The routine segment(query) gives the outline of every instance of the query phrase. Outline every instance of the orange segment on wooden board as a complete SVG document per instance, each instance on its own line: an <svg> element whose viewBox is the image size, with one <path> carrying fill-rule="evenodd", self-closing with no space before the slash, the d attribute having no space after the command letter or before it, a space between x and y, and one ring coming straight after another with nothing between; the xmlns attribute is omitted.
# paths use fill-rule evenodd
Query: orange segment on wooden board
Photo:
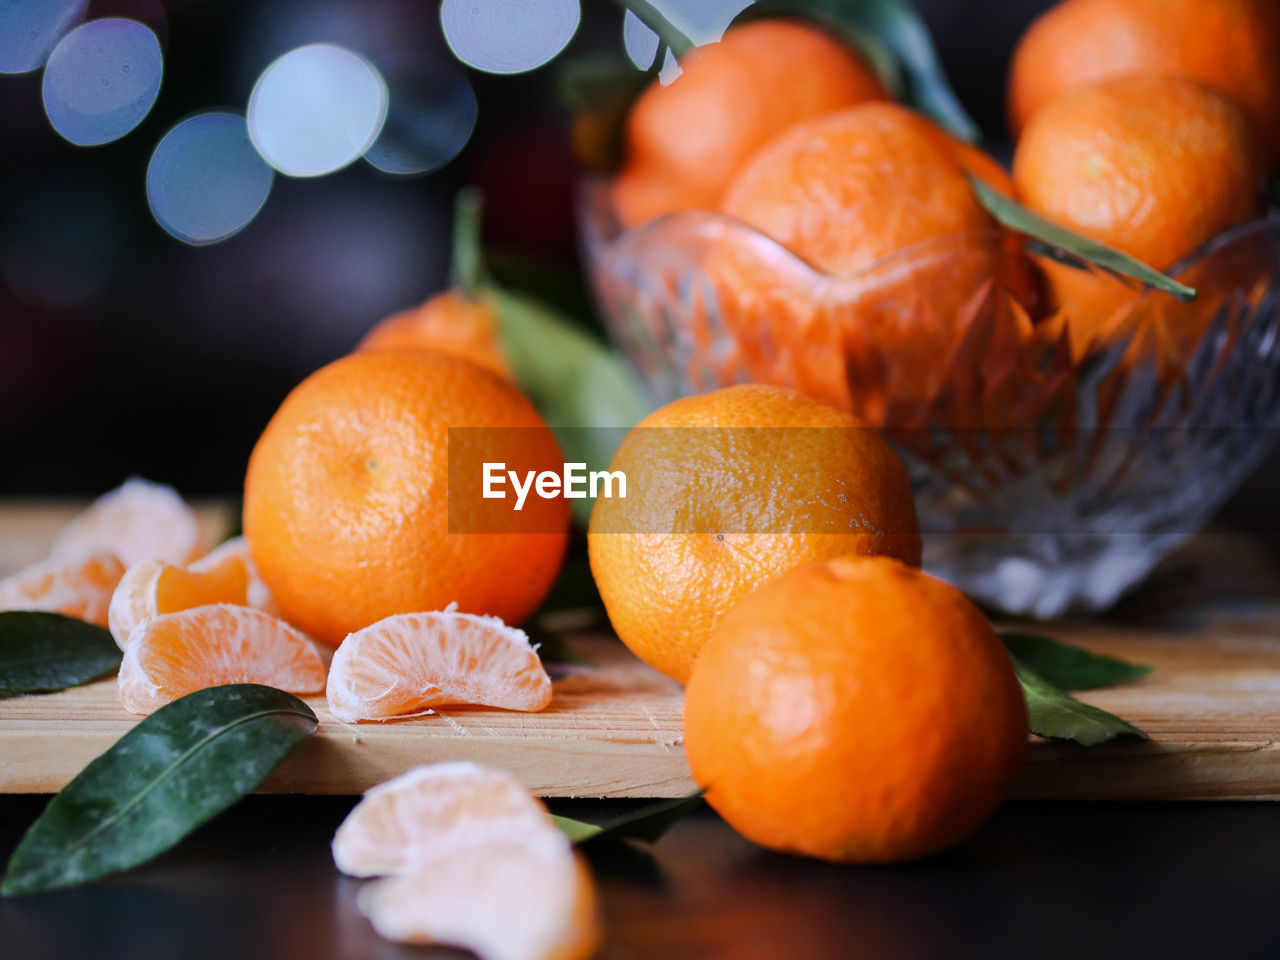
<svg viewBox="0 0 1280 960"><path fill-rule="evenodd" d="M596 895L590 873L564 836L539 835L523 842L511 840L476 849L461 857L446 852L423 860L415 872L374 882L359 891L358 906L382 937L403 942L457 946L472 951L483 960L578 960L592 956L600 944L601 932Z"/></svg>
<svg viewBox="0 0 1280 960"><path fill-rule="evenodd" d="M341 721L384 720L421 714L448 704L481 705L521 711L541 711L551 700L551 682L526 634L495 617L460 613L452 603L445 611L394 615L347 636L334 655L326 690L329 709Z"/></svg>
<svg viewBox="0 0 1280 960"><path fill-rule="evenodd" d="M162 615L202 606L221 603L258 607L273 616L277 615L269 591L257 576L243 538L237 538L185 568L157 560L144 561L128 569L111 598L108 622L113 636L119 646L123 649L138 626Z"/></svg>
<svg viewBox="0 0 1280 960"><path fill-rule="evenodd" d="M137 627L128 640L118 678L120 702L133 713L146 714L197 689L235 683L259 683L297 694L319 693L325 684L325 666L313 641L287 623L253 608L227 604L215 604L163 615Z"/></svg>
<svg viewBox="0 0 1280 960"><path fill-rule="evenodd" d="M514 841L544 832L559 832L546 809L510 772L465 761L423 765L370 789L337 829L332 846L335 865L346 875L364 877L410 872L421 858L447 849L451 853L500 841Z"/></svg>
<svg viewBox="0 0 1280 960"><path fill-rule="evenodd" d="M125 571L124 565L114 554L99 552L76 558L50 559L34 565L0 582L0 610L33 610L59 613L91 622L106 627L108 622L108 611L113 592Z"/></svg>
<svg viewBox="0 0 1280 960"><path fill-rule="evenodd" d="M197 516L172 488L135 478L95 500L88 508L71 520L55 541L50 556L62 559L105 551L116 554L127 567L146 560L157 559L184 565L199 556L203 550Z"/></svg>
<svg viewBox="0 0 1280 960"><path fill-rule="evenodd" d="M252 558L248 541L243 535L226 541L209 553L189 565L188 571L199 574L213 574L219 577L238 577L238 569L243 569L246 583L245 596L247 604L277 617L282 616L270 589L262 579Z"/></svg>

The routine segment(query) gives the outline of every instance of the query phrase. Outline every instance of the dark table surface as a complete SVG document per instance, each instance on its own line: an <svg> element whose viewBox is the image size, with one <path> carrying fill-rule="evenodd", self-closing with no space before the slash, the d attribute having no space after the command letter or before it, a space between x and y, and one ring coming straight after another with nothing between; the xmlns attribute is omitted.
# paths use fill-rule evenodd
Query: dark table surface
<svg viewBox="0 0 1280 960"><path fill-rule="evenodd" d="M1280 803L1099 804L1023 802L1008 805L974 837L946 855L912 865L872 868L838 867L771 854L745 843L709 810L680 823L648 854L594 856L607 928L606 958L935 958L1280 957ZM464 956L452 951L402 947L379 941L354 906L358 883L337 874L327 844L355 798L251 797L199 831L176 849L148 866L80 889L0 902L0 956L15 958L309 958L391 958ZM7 856L46 798L0 796L0 855ZM636 808L635 802L563 801L551 804L555 812L598 822Z"/></svg>

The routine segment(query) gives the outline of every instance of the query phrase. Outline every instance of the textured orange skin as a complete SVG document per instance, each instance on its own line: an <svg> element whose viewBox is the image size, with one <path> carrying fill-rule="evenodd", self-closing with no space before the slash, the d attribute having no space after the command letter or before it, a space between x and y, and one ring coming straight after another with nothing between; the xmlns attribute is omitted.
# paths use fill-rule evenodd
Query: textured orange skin
<svg viewBox="0 0 1280 960"><path fill-rule="evenodd" d="M1035 281L1017 244L985 213L965 175L968 171L1006 195L1014 192L1008 176L986 153L959 142L920 115L896 104L872 101L794 127L758 152L731 182L722 210L769 236L822 273L842 277L854 296L819 319L815 331L828 327L855 369L881 369L889 361L902 370L901 379L919 386L922 401L931 391L940 366L962 332L952 321L990 281L1011 289L1021 302L1030 303ZM731 327L752 310L752 299L768 297L767 280L755 263L740 263L731 249L707 264ZM856 385L841 380L823 385L817 394L880 424L881 414L870 388L871 377L862 376ZM958 235L954 248L937 258L925 258L910 267L882 269L861 277L849 277L889 257ZM814 314L814 305L793 300L767 311L779 326L792 328ZM785 329L773 338L782 343L793 339Z"/></svg>
<svg viewBox="0 0 1280 960"><path fill-rule="evenodd" d="M530 403L509 383L467 360L431 351L371 351L345 357L312 374L288 396L254 448L246 478L244 528L256 565L287 619L320 640L336 646L346 634L397 613L439 610L455 600L463 612L497 615L509 623L520 623L539 605L558 573L567 539L568 509L565 499L531 500L525 510L526 532L484 533L448 532L448 427L529 428L506 442L500 452L513 468L559 470L562 458L554 438Z"/></svg>
<svg viewBox="0 0 1280 960"><path fill-rule="evenodd" d="M1024 204L1049 219L1118 248L1159 269L1165 269L1231 225L1252 218L1258 211L1258 179L1262 171L1257 146L1247 120L1233 102L1199 83L1175 77L1132 76L1111 80L1067 94L1036 113L1019 141L1014 162L1014 179ZM1077 354L1135 299L1116 283L1067 266L1049 263L1045 267L1052 293L1067 320Z"/></svg>
<svg viewBox="0 0 1280 960"><path fill-rule="evenodd" d="M1021 690L1005 648L981 613L957 589L889 558L849 557L797 568L773 580L732 609L718 625L699 657L686 691L684 729L690 765L709 802L742 836L771 849L838 862L883 863L916 859L941 851L966 837L986 819L1006 795L1020 771L1027 738L1027 719Z"/></svg>
<svg viewBox="0 0 1280 960"><path fill-rule="evenodd" d="M930 130L922 117L894 103L866 103L795 126L760 150L732 181L722 203L723 211L762 231L825 273L846 275L896 251L942 236L993 229L993 223L975 197L957 159L940 133Z"/></svg>
<svg viewBox="0 0 1280 960"><path fill-rule="evenodd" d="M381 321L370 330L357 347L358 352L376 349L432 349L456 355L472 361L508 379L513 379L510 367L503 352L496 319L487 305L456 290L447 290L430 297L419 306L395 314Z"/></svg>
<svg viewBox="0 0 1280 960"><path fill-rule="evenodd" d="M854 553L884 553L918 565L922 546L910 483L902 463L876 432L851 416L787 388L746 384L676 401L647 416L623 443L610 468L624 471L629 479L627 499L596 499L588 537L591 570L616 633L639 658L682 683L713 627L733 604L770 578L801 563ZM771 427L836 428L828 433L787 434L785 446L768 457L750 434L722 434L731 439L716 448L694 445L679 458L668 443L645 447L645 428L766 428ZM680 521L693 513L702 519L692 531ZM736 518L748 516L754 525L744 530ZM729 532L714 532L721 523Z"/></svg>
<svg viewBox="0 0 1280 960"><path fill-rule="evenodd" d="M818 28L795 21L769 19L745 23L728 31L720 42L696 48L681 60L682 74L666 86L655 81L638 99L627 120L626 163L615 185L614 200L623 224L628 227L680 209L716 209L728 181L758 148L791 125L864 100L887 98L889 94L874 71L856 52Z"/></svg>
<svg viewBox="0 0 1280 960"><path fill-rule="evenodd" d="M1036 19L1020 42L1014 56L1008 88L1008 106L1011 129L1017 135L1040 109L1071 90L1124 75L1176 75L1198 80L1234 98L1243 107L1264 144L1268 160L1273 166L1280 152L1280 5L1273 0L1067 0Z"/></svg>

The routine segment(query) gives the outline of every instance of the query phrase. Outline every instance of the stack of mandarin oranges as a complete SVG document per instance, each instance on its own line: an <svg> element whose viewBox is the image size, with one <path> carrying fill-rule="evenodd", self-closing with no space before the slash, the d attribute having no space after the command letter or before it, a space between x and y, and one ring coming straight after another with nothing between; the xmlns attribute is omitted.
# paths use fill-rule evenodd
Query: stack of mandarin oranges
<svg viewBox="0 0 1280 960"><path fill-rule="evenodd" d="M1155 339L1176 354L1205 319L1193 308L1138 315L1076 270L1031 264L976 198L969 174L1047 217L1163 268L1258 210L1257 182L1280 152L1273 116L1280 100L1280 7L1269 0L1066 0L1031 27L1014 57L1009 106L1018 137L1012 178L991 158L896 102L858 52L822 28L796 20L749 21L683 59L680 77L643 93L630 115L627 163L612 188L620 217L633 226L685 210L717 210L747 223L820 272L849 276L905 248L960 237L964 263L904 278L914 298L868 288L844 312L818 317L771 298L767 282L729 252L706 267L721 279L724 300L768 322L760 350L815 335L851 355L885 354L923 385L961 338L967 298L986 287L1011 290L1027 329L1057 322L1067 350L1084 350L1125 322L1160 326ZM642 660L686 687L685 743L692 772L711 805L743 835L767 848L841 862L894 862L927 856L962 840L993 811L1018 777L1027 738L1027 709L1010 657L986 617L956 589L920 571L921 535L905 467L866 416L880 409L845 385L806 390L762 383L723 387L658 408L626 436L611 465L631 477L629 497L597 500L586 536L592 574L617 636ZM172 491L136 480L101 499L66 529L48 560L0 583L0 609L51 609L107 625L125 653L118 684L123 706L143 714L205 685L257 681L302 694L325 692L332 719L347 723L392 720L459 703L535 712L552 703L555 689L520 624L537 610L560 574L570 530L566 500L542 501L533 525L473 534L449 477L450 428L506 430L502 459L523 469L557 470L564 460L554 434L513 380L494 307L483 295L451 289L377 326L355 352L312 374L285 399L252 451L244 492L243 536L209 552L194 514ZM387 876L360 898L378 931L396 940L458 942L491 957L584 957L600 938L591 878L539 803L508 775L457 763L411 772L370 792L334 840L338 867L356 876Z"/></svg>
<svg viewBox="0 0 1280 960"><path fill-rule="evenodd" d="M700 337L686 378L696 383L710 368L725 382L739 378L791 384L881 426L911 426L936 409L948 380L968 358L976 320L1002 323L1013 332L988 365L994 372L1012 364L1028 388L1018 399L1032 418L1045 355L1065 340L1068 364L1121 342L1135 344L1132 356L1154 354L1170 377L1185 370L1212 319L1232 295L1272 280L1263 250L1186 275L1201 293L1193 305L1142 292L1108 275L1032 255L996 223L975 196L967 174L1051 221L1166 272L1226 230L1262 213L1260 183L1279 158L1275 129L1280 100L1280 8L1266 0L1066 0L1035 21L1014 51L1007 102L1015 147L1011 174L976 146L959 141L926 117L892 101L868 60L840 37L804 20L755 19L730 28L722 40L684 57L676 80L646 88L626 120L624 164L609 189L622 228L644 227L670 249L696 249L696 267L715 293L690 323L726 332L714 350ZM712 227L689 210L731 217L777 244L776 256L728 227ZM689 232L719 230L714 239L689 243ZM812 272L798 284L788 258Z"/></svg>

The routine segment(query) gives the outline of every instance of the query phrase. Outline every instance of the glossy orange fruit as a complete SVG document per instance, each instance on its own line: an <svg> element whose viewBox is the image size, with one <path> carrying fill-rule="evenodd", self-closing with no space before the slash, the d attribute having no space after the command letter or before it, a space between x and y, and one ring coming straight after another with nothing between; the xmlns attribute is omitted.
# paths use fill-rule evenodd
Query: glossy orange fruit
<svg viewBox="0 0 1280 960"><path fill-rule="evenodd" d="M796 126L761 149L730 183L722 210L773 239L817 272L805 285L788 289L775 281L776 266L756 255L745 257L728 245L704 266L714 284L718 306L751 370L768 365L770 356L821 348L839 362L815 395L842 406L880 426L895 418L895 401L906 398L925 406L939 387L946 360L964 335L965 306L993 286L1007 288L1022 302L1031 300L1031 271L1017 244L986 214L965 174L969 172L1005 194L1013 192L1005 172L977 148L960 143L923 117L894 103L861 104Z"/></svg>
<svg viewBox="0 0 1280 960"><path fill-rule="evenodd" d="M481 705L521 711L542 711L551 702L551 682L525 632L504 624L497 618L457 612L452 606L444 611L394 615L347 636L333 657L326 688L329 707L334 717L347 723L419 715L449 704Z"/></svg>
<svg viewBox="0 0 1280 960"><path fill-rule="evenodd" d="M628 227L680 209L716 209L731 178L759 147L794 124L864 100L886 98L889 94L872 67L857 52L816 26L784 19L760 19L731 28L719 42L699 47L681 59L682 73L667 86L655 81L639 98L627 119L626 161L614 188L615 204L623 224Z"/></svg>
<svg viewBox="0 0 1280 960"><path fill-rule="evenodd" d="M876 432L853 417L787 388L746 384L678 400L648 415L625 438L611 465L629 478L626 499L597 497L588 535L591 570L617 636L640 658L676 680L684 682L713 627L733 604L771 577L802 563L852 553L883 553L918 565L921 545L911 486L902 463Z"/></svg>
<svg viewBox="0 0 1280 960"><path fill-rule="evenodd" d="M509 382L462 358L426 351L367 351L342 358L310 376L286 398L253 450L246 479L243 523L255 562L286 618L320 640L336 646L346 635L395 614L439 610L456 601L463 612L490 614L517 624L535 610L556 578L565 547L569 517L567 500L530 497L521 513L512 513L512 500L480 499L481 469L450 477L451 444L461 449L478 443L517 473L563 469L558 443L534 408ZM450 428L472 428L464 434L450 438Z"/></svg>
<svg viewBox="0 0 1280 960"><path fill-rule="evenodd" d="M99 552L63 559L50 559L34 565L0 581L0 610L28 610L58 613L107 627L111 596L126 569L114 553Z"/></svg>
<svg viewBox="0 0 1280 960"><path fill-rule="evenodd" d="M1027 717L1021 689L1004 646L979 610L953 587L888 557L846 557L796 568L771 581L726 613L703 648L686 689L684 730L691 769L711 805L743 836L770 849L840 862L881 863L921 858L945 849L974 831L1003 799L1020 771L1027 737Z"/></svg>
<svg viewBox="0 0 1280 960"><path fill-rule="evenodd" d="M432 349L456 355L472 361L508 379L512 379L512 372L503 350L497 320L491 307L481 300L472 298L460 290L447 290L430 297L418 306L395 314L381 321L368 332L356 349L363 351L378 349Z"/></svg>
<svg viewBox="0 0 1280 960"><path fill-rule="evenodd" d="M1280 157L1280 5L1273 0L1068 0L1050 9L1034 22L1019 43L1014 56L1008 87L1008 103L1011 127L1017 135L1038 111L1067 92L1124 75L1176 75L1199 81L1237 100L1250 119L1271 163Z"/></svg>
<svg viewBox="0 0 1280 960"><path fill-rule="evenodd" d="M258 683L297 694L316 694L325 688L325 665L314 643L294 627L257 609L231 604L213 604L159 616L138 627L131 633L118 676L118 695L126 710L145 715L191 692L213 686L236 683Z"/></svg>
<svg viewBox="0 0 1280 960"><path fill-rule="evenodd" d="M1014 179L1024 204L1040 215L1117 248L1158 269L1166 269L1228 227L1255 215L1258 209L1259 154L1246 118L1232 101L1197 82L1176 77L1131 76L1105 82L1068 93L1035 114L1016 147ZM1055 298L1066 319L1077 352L1112 323L1118 311L1129 308L1135 298L1114 282L1067 266L1047 263L1045 269Z"/></svg>

